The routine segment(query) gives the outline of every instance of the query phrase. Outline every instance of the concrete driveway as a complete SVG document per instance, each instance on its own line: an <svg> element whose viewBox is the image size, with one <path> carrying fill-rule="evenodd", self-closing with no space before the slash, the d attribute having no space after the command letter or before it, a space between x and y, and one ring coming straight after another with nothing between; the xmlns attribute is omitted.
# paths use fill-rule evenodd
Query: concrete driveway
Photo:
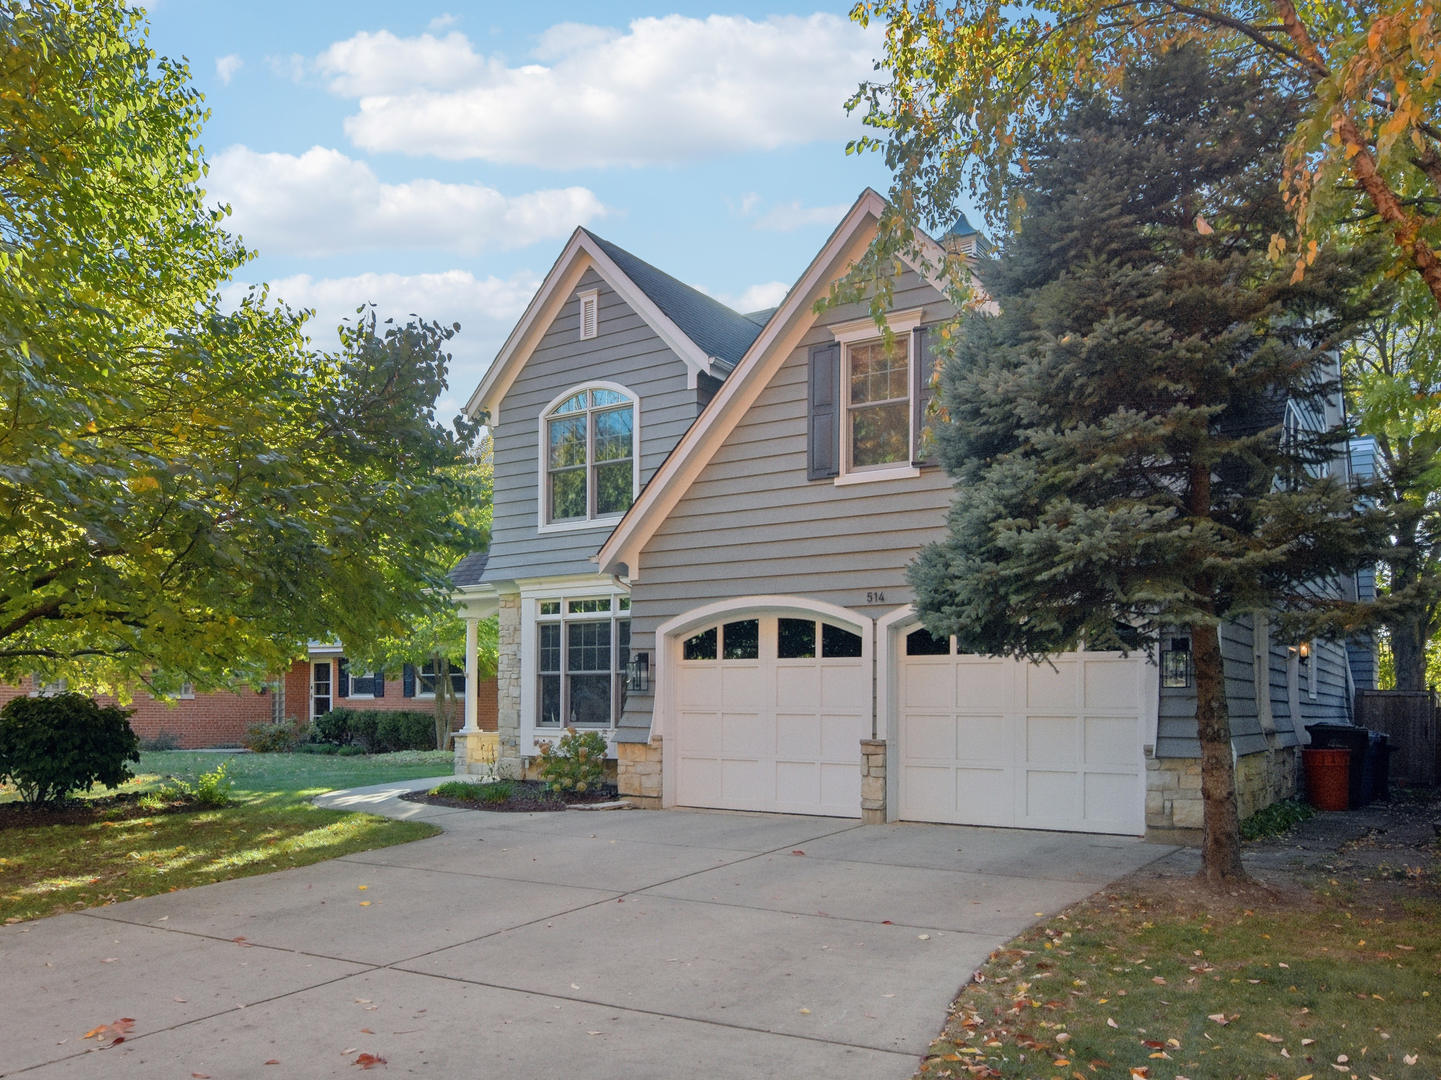
<svg viewBox="0 0 1441 1080"><path fill-rule="evenodd" d="M979 961L1018 931L1171 850L1124 838L926 825L865 826L841 819L699 811L496 814L399 803L394 794L413 784L332 794L325 801L438 822L445 835L294 870L133 901L0 930L0 1075L161 1079L354 1077L360 1052L386 1057L389 1074L517 1080L536 1078L766 1077L907 1078L939 1029L949 1001ZM79 1036L123 1016L136 1021L127 1042L102 1051Z"/></svg>

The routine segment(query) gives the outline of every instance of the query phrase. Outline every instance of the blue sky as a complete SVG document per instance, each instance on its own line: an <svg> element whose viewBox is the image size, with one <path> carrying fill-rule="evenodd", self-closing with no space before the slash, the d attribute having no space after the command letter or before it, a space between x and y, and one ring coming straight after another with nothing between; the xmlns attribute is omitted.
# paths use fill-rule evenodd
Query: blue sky
<svg viewBox="0 0 1441 1080"><path fill-rule="evenodd" d="M185 56L212 112L203 140L213 170L206 187L235 210L232 225L260 255L243 273L298 306L316 307L326 328L363 301L376 300L385 312L462 322L448 409L469 394L573 228L582 224L678 277L741 309L770 306L798 276L844 210L867 184L885 192L889 178L879 155L845 156L844 143L862 129L842 106L879 51L879 33L849 24L846 10L776 4L715 7L634 2L599 15L595 4L455 4L440 6L259 0L241 5L162 0L149 8L152 47L166 56Z"/></svg>

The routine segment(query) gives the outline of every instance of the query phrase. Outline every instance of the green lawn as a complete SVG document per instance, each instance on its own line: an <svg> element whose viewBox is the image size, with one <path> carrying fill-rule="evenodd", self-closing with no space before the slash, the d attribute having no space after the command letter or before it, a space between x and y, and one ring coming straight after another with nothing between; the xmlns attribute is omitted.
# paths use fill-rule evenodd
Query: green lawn
<svg viewBox="0 0 1441 1080"><path fill-rule="evenodd" d="M1268 910L1127 892L1096 897L1022 935L994 954L954 1003L944 1031L916 1076L922 1080L974 1077L1080 1080L1208 1080L1298 1080L1303 1077L1396 1080L1432 1080L1441 1065L1441 906L1432 895L1385 908L1319 892L1307 902L1271 903Z"/></svg>
<svg viewBox="0 0 1441 1080"><path fill-rule="evenodd" d="M420 752L351 757L290 754L218 754L173 751L143 754L134 779L122 791L160 791L172 777L189 782L225 761L234 784L232 804L226 808L106 820L80 825L56 824L0 829L0 921L12 922L316 862L355 852L424 838L440 831L427 824L396 821L368 814L317 809L308 802L312 796L332 789L447 774L453 759L448 752ZM0 801L13 801L15 793L0 788ZM94 796L111 794L98 788Z"/></svg>

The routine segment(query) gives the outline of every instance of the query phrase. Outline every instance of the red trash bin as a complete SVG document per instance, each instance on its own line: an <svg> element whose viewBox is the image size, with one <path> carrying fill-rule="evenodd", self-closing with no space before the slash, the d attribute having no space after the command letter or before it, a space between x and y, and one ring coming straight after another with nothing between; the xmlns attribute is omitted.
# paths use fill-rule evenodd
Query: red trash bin
<svg viewBox="0 0 1441 1080"><path fill-rule="evenodd" d="M1302 750L1305 775L1307 799L1315 807L1322 810L1347 810L1350 804L1349 795L1349 773L1351 753L1349 749L1308 749Z"/></svg>

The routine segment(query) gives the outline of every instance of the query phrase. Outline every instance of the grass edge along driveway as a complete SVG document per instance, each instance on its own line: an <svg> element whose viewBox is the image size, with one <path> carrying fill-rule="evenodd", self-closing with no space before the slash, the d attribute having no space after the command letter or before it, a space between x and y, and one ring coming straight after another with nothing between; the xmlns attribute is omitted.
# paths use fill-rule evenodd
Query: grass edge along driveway
<svg viewBox="0 0 1441 1080"><path fill-rule="evenodd" d="M161 790L172 776L189 782L228 759L234 786L229 807L124 818L118 814L86 824L47 824L0 829L0 922L13 923L204 884L302 866L361 851L418 840L440 832L434 825L393 820L361 812L323 810L308 801L327 790L430 776L449 771L450 754L415 753L346 758L292 754L225 754L174 752L144 753L133 780L116 791L129 793ZM94 796L114 794L97 787Z"/></svg>

